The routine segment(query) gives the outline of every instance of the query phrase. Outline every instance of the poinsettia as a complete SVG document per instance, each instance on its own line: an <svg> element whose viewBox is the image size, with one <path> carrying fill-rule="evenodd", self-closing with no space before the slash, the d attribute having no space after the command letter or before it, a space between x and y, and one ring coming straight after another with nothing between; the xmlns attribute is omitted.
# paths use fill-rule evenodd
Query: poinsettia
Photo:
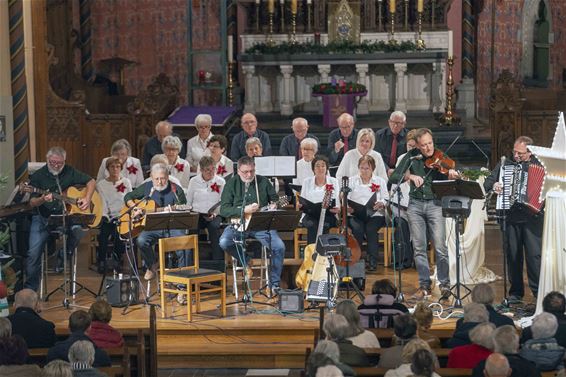
<svg viewBox="0 0 566 377"><path fill-rule="evenodd" d="M127 165L127 169L128 173L133 175L137 174L138 168L136 166L132 165L128 166Z"/></svg>
<svg viewBox="0 0 566 377"><path fill-rule="evenodd" d="M326 184L325 189L327 191L333 191L334 189L333 184Z"/></svg>
<svg viewBox="0 0 566 377"><path fill-rule="evenodd" d="M179 172L183 172L185 167L183 163L177 163L175 166L176 170Z"/></svg>
<svg viewBox="0 0 566 377"><path fill-rule="evenodd" d="M217 183L213 183L210 187L211 191L213 191L217 193L220 193L220 188L221 188Z"/></svg>
<svg viewBox="0 0 566 377"><path fill-rule="evenodd" d="M225 174L226 172L227 174L227 171L225 167L226 166L220 165L219 165L217 169L216 175L221 175L221 176Z"/></svg>
<svg viewBox="0 0 566 377"><path fill-rule="evenodd" d="M115 187L118 193L124 193L126 188L126 187L123 182L118 185L116 186Z"/></svg>
<svg viewBox="0 0 566 377"><path fill-rule="evenodd" d="M375 192L379 190L380 189L380 185L373 183L372 183L370 188L372 192Z"/></svg>

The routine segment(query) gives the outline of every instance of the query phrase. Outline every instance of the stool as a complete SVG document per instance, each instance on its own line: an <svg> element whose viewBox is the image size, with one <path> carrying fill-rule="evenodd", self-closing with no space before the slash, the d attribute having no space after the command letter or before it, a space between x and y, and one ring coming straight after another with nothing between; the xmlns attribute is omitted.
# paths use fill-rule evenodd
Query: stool
<svg viewBox="0 0 566 377"><path fill-rule="evenodd" d="M252 280L259 280L260 284L260 288L266 286L264 285L269 285L269 262L267 254L267 248L262 245L261 250L261 256L259 266L254 263L258 259L250 259L250 266L254 272L258 269L260 273L259 276L252 277ZM237 300L239 300L238 281L244 281L238 278L237 273L241 271L243 275L244 268L240 264L237 258L227 256L228 260L227 262L231 261L232 272L233 278L233 283L232 292ZM260 242L252 238L247 238L245 241L247 244L251 242Z"/></svg>

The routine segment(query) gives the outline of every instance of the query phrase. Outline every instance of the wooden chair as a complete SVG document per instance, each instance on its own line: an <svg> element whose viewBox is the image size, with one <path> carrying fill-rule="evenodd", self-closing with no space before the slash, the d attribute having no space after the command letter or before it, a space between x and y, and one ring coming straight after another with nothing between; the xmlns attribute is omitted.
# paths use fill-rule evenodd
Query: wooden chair
<svg viewBox="0 0 566 377"><path fill-rule="evenodd" d="M198 239L198 235L189 235L185 236L159 239L159 246L160 280L160 286L162 313L162 318L166 317L166 302L165 297L167 293L183 294L187 294L187 317L188 321L192 321L192 298L195 297L196 307L196 312L200 312L201 294L206 293L220 292L221 298L221 315L226 317L226 282L225 273L213 270L199 268ZM165 262L166 254L182 250L189 250L193 250L193 265L184 267L167 269ZM201 284L219 282L220 286L213 285L202 289ZM181 284L186 285L186 291L180 290L176 285ZM166 283L171 283L169 287Z"/></svg>

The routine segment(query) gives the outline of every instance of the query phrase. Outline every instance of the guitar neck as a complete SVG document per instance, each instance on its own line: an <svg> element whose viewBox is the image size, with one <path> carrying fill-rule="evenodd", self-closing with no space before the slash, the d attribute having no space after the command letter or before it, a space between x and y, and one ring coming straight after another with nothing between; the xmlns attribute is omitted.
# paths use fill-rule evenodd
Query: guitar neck
<svg viewBox="0 0 566 377"><path fill-rule="evenodd" d="M63 201L64 202L68 204L77 205L77 200L76 198L72 198L65 195L60 194L48 191L49 190L44 190L36 188L33 188L32 192L38 193L42 195L50 194L52 195L54 199Z"/></svg>
<svg viewBox="0 0 566 377"><path fill-rule="evenodd" d="M323 207L321 210L321 214L320 214L318 227L317 232L317 240L319 236L322 235L324 226L324 221L326 213L326 208Z"/></svg>

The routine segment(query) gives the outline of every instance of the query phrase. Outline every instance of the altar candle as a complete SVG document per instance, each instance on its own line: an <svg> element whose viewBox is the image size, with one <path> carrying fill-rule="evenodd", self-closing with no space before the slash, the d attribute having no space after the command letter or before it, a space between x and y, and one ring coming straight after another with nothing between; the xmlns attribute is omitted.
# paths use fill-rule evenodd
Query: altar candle
<svg viewBox="0 0 566 377"><path fill-rule="evenodd" d="M274 6L275 0L267 0L268 9L268 13L274 13Z"/></svg>
<svg viewBox="0 0 566 377"><path fill-rule="evenodd" d="M230 35L228 37L228 62L231 63L233 62L233 37L234 36Z"/></svg>
<svg viewBox="0 0 566 377"><path fill-rule="evenodd" d="M390 13L395 13L396 11L396 4L395 0L389 0L389 9Z"/></svg>
<svg viewBox="0 0 566 377"><path fill-rule="evenodd" d="M255 0L255 4L258 5L260 4L260 0Z"/></svg>
<svg viewBox="0 0 566 377"><path fill-rule="evenodd" d="M448 57L452 57L453 55L453 32L454 31L450 30L448 32Z"/></svg>
<svg viewBox="0 0 566 377"><path fill-rule="evenodd" d="M296 14L297 12L297 0L291 0L291 12L292 14Z"/></svg>
<svg viewBox="0 0 566 377"><path fill-rule="evenodd" d="M424 9L424 0L417 0L417 11L418 13L422 13Z"/></svg>
<svg viewBox="0 0 566 377"><path fill-rule="evenodd" d="M307 0L307 5L311 5L312 1L313 0Z"/></svg>
<svg viewBox="0 0 566 377"><path fill-rule="evenodd" d="M280 0L280 4L283 5L284 5L285 1L286 0Z"/></svg>

